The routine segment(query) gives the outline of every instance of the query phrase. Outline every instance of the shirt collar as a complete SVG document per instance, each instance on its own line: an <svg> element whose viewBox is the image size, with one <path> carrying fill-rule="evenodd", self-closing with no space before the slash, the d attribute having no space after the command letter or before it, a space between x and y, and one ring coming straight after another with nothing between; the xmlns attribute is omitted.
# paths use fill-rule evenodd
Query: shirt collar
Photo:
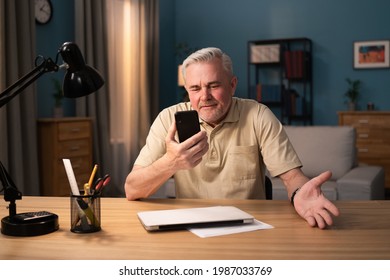
<svg viewBox="0 0 390 280"><path fill-rule="evenodd" d="M226 116L222 121L221 123L236 122L239 120L239 112L237 104L237 98L234 97L233 96L231 105L227 115Z"/></svg>

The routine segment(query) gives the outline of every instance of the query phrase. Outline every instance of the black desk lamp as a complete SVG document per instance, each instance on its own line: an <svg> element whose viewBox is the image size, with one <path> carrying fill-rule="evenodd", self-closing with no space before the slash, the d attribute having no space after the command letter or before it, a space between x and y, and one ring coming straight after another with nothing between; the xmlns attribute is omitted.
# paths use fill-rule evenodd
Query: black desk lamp
<svg viewBox="0 0 390 280"><path fill-rule="evenodd" d="M48 72L56 72L62 68L67 68L63 83L63 92L65 97L74 98L85 96L94 92L104 85L104 81L98 72L90 66L86 65L83 57L77 45L71 42L65 42L57 52L55 63L51 58L45 58L39 55L35 60L35 68L5 90L0 95L0 108L6 104L41 76ZM59 228L57 215L46 211L31 212L18 214L16 212L16 205L15 201L22 199L22 194L17 188L1 162L0 163L0 179L3 186L5 201L10 201L9 210L9 216L5 217L1 220L1 232L6 235L17 236L33 236L45 234L56 231ZM59 54L63 57L64 64L59 66L57 63Z"/></svg>

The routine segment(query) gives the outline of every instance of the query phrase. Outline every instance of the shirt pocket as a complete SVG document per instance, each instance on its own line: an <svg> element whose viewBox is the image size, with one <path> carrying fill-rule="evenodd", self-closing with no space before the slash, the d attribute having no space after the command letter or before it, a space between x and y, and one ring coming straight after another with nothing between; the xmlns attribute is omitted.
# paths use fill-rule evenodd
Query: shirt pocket
<svg viewBox="0 0 390 280"><path fill-rule="evenodd" d="M236 146L230 149L228 155L227 169L230 174L231 179L235 181L240 180L247 180L254 179L260 174L259 153L257 144L250 146Z"/></svg>

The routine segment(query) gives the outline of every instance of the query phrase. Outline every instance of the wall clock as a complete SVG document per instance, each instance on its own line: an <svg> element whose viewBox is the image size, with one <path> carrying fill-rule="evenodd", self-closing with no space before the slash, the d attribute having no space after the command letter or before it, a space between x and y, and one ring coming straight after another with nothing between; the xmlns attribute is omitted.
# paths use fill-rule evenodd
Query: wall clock
<svg viewBox="0 0 390 280"><path fill-rule="evenodd" d="M35 0L35 18L37 23L42 24L46 24L51 20L53 11L53 7L51 1L49 0Z"/></svg>

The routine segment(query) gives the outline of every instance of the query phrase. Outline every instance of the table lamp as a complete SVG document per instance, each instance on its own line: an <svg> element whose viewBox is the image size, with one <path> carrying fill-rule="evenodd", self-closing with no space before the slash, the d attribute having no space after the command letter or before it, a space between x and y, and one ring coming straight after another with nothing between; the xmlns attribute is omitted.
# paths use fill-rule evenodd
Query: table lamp
<svg viewBox="0 0 390 280"><path fill-rule="evenodd" d="M0 108L6 104L41 76L46 73L51 72L56 72L64 67L67 71L63 81L63 92L65 97L74 98L85 96L94 92L104 85L104 81L98 72L93 68L87 65L77 45L71 42L65 42L58 51L55 62L50 58L45 58L39 55L35 60L35 68L6 89L0 95ZM30 212L17 214L15 201L22 199L22 194L17 188L7 171L0 161L0 179L3 186L5 201L10 202L9 209L9 216L5 217L1 220L1 232L6 235L17 236L33 236L45 234L56 231L59 227L58 218L56 214L45 211ZM64 62L61 66L56 63L60 54Z"/></svg>

